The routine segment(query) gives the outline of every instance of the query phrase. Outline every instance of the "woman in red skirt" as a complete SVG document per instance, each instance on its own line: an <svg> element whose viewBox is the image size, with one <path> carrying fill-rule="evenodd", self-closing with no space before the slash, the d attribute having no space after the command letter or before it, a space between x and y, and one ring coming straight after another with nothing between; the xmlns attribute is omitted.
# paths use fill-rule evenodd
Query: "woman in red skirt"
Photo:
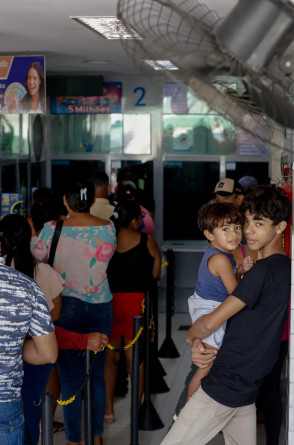
<svg viewBox="0 0 294 445"><path fill-rule="evenodd" d="M127 345L133 340L133 317L141 314L142 302L145 297L145 292L149 289L153 279L159 276L161 268L161 254L155 240L145 233L139 232L142 224L142 217L140 205L132 200L126 200L117 205L112 218L117 229L117 243L116 250L108 266L107 274L110 287L113 297L112 304L114 321L110 337L110 344L117 349ZM113 403L115 385L117 376L120 353L115 351L107 350L105 366L106 398L106 407L104 421L108 423L115 422ZM132 368L132 347L125 351L127 371L131 376ZM139 402L143 392L143 370L141 370L139 389Z"/></svg>

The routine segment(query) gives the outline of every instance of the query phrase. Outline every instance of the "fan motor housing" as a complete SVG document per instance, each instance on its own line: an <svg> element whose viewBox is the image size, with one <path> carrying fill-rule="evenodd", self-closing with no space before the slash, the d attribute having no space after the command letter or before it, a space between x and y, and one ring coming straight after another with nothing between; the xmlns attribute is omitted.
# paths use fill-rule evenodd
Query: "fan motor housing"
<svg viewBox="0 0 294 445"><path fill-rule="evenodd" d="M285 7L282 3L270 0L240 0L238 4L216 29L215 33L218 43L233 56L241 60L252 69L257 72L267 65L275 54L283 52L294 38L294 19L288 8Z"/></svg>

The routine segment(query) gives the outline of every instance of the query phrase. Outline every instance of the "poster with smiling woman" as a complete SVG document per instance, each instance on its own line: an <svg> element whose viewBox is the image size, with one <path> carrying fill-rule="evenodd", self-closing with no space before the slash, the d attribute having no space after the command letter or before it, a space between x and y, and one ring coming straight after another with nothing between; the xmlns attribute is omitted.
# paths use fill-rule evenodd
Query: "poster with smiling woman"
<svg viewBox="0 0 294 445"><path fill-rule="evenodd" d="M27 114L29 113L38 114L46 112L45 67L45 60L44 56L0 56L0 114Z"/></svg>

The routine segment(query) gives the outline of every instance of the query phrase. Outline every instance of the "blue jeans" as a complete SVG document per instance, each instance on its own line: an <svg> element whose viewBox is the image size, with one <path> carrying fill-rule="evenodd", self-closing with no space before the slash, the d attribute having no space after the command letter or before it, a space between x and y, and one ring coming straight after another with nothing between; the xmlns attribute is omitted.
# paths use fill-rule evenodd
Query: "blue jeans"
<svg viewBox="0 0 294 445"><path fill-rule="evenodd" d="M22 406L21 402L0 402L0 445L23 445L24 439L24 418Z"/></svg>
<svg viewBox="0 0 294 445"><path fill-rule="evenodd" d="M61 316L56 325L75 332L82 333L99 332L109 335L112 327L113 320L111 303L104 303L96 304L86 303L75 298L69 297L63 297ZM84 354L82 351L70 350L59 350L57 364L61 383L62 395L62 399L66 400L76 394L80 388L84 380ZM94 435L99 436L103 435L103 429L106 395L104 377L104 371L105 351L96 353L93 370L94 397ZM82 397L80 393L75 401L63 407L66 439L67 441L80 443L81 438Z"/></svg>

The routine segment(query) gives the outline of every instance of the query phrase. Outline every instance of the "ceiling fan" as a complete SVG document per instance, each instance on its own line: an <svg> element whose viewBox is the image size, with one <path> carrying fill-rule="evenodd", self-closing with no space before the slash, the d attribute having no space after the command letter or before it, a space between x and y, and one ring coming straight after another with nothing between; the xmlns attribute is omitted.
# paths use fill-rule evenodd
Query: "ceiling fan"
<svg viewBox="0 0 294 445"><path fill-rule="evenodd" d="M185 82L197 96L220 114L231 119L236 125L254 138L281 147L288 128L294 130L293 79L294 61L293 57L294 25L294 6L290 0L240 0L227 16L222 18L213 10L195 0L118 0L118 16L130 31L139 34L140 39L124 40L123 44L130 57L146 71L145 59L156 61L169 60L177 69L164 73L177 82ZM232 79L236 80L232 88ZM272 138L274 129L276 137Z"/></svg>

